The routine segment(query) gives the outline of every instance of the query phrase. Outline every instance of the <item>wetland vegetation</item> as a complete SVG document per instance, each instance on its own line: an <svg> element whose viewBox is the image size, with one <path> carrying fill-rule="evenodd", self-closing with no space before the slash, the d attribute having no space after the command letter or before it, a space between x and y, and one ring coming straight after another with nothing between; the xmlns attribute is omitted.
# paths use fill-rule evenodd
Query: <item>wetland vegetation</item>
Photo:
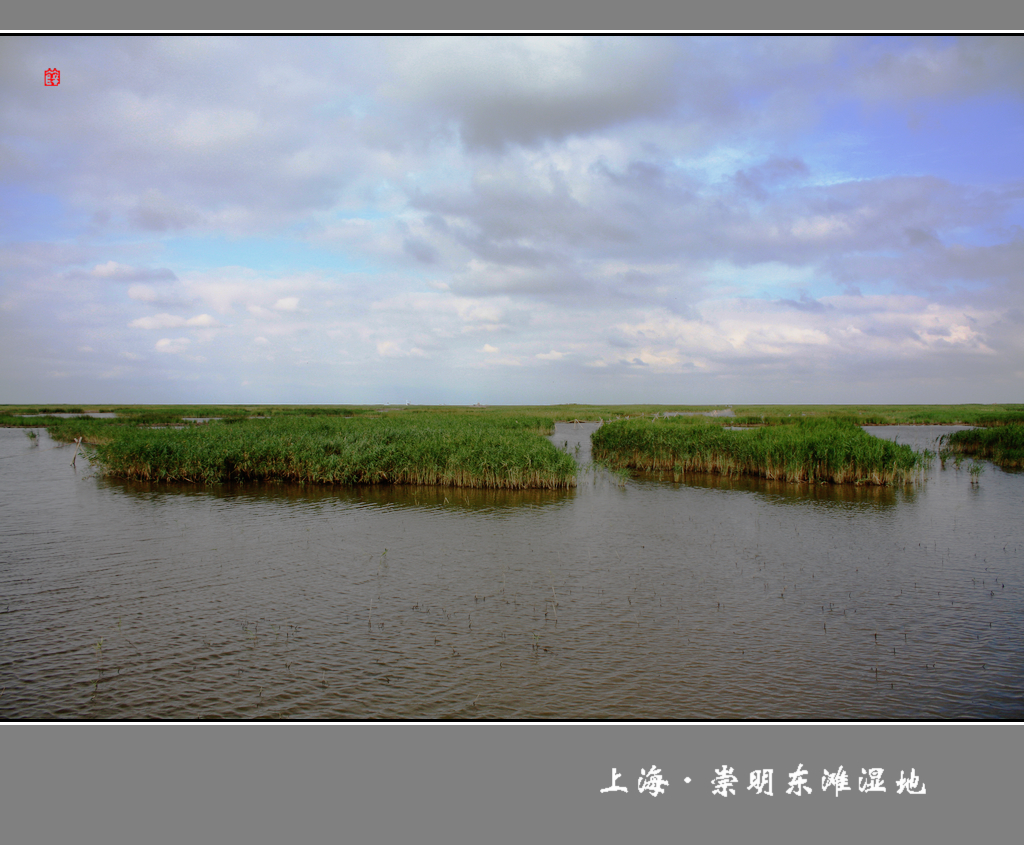
<svg viewBox="0 0 1024 845"><path fill-rule="evenodd" d="M1008 424L995 427L960 431L944 436L940 442L940 453L943 457L964 455L987 459L1000 466L1007 468L1017 468L1024 467L1024 424Z"/></svg>
<svg viewBox="0 0 1024 845"><path fill-rule="evenodd" d="M666 406L569 405L545 406L208 406L0 406L0 426L46 428L53 440L70 443L80 439L107 476L130 479L211 483L257 481L326 484L419 484L500 489L563 488L576 486L576 462L545 439L556 421L608 421L594 436L594 458L616 471L651 470L748 475L785 481L894 485L912 482L928 456L866 435L859 426L938 423L986 426L985 431L959 434L944 446L950 452L983 455L1007 466L1021 466L1024 405L849 406ZM755 431L736 432L736 426L757 426Z"/></svg>
<svg viewBox="0 0 1024 845"><path fill-rule="evenodd" d="M956 404L952 405L800 405L786 406L764 405L741 405L731 406L735 416L732 424L745 425L775 425L788 424L798 417L827 418L848 418L863 426L914 425L956 425L995 426L1024 422L1024 404Z"/></svg>
<svg viewBox="0 0 1024 845"><path fill-rule="evenodd" d="M353 417L289 415L259 419L232 418L183 427L107 426L110 437L97 440L92 451L107 476L129 479L212 483L255 481L326 484L417 484L485 488L563 488L575 485L576 462L542 436L553 428L553 422L531 417L490 419L437 414L431 415Z"/></svg>
<svg viewBox="0 0 1024 845"><path fill-rule="evenodd" d="M801 418L789 425L769 426L743 431L731 430L701 417L674 417L665 419L620 420L602 426L592 437L594 459L617 469L625 468L644 471L670 471L677 475L688 472L707 472L733 476L746 475L791 482L891 485L911 483L926 463L928 454L869 435L848 418Z"/></svg>
<svg viewBox="0 0 1024 845"><path fill-rule="evenodd" d="M297 416L231 423L220 421L184 429L143 430L135 428L95 450L108 475L141 480L180 480L210 482L269 480L321 484L417 484L487 488L563 488L575 485L576 463L543 437L536 420L500 420L435 415L428 417L394 417L350 418Z"/></svg>

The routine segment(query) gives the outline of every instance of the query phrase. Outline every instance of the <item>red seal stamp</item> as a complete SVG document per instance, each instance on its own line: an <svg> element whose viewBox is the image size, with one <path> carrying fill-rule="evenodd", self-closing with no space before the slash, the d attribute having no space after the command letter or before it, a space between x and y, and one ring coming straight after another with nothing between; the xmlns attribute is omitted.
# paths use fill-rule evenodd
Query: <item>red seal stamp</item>
<svg viewBox="0 0 1024 845"><path fill-rule="evenodd" d="M50 68L44 72L44 86L56 86L60 84L60 72L58 69Z"/></svg>

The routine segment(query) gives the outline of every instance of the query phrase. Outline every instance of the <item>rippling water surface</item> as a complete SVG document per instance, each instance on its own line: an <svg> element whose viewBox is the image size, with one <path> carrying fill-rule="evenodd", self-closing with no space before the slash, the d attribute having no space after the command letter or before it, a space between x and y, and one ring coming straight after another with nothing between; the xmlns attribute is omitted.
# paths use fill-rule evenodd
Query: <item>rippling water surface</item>
<svg viewBox="0 0 1024 845"><path fill-rule="evenodd" d="M988 465L976 486L966 469L932 467L924 484L908 490L800 486L702 476L676 483L656 477L625 479L586 467L575 491L512 493L423 488L313 489L144 485L101 479L41 430L35 444L20 430L0 428L0 717L7 719L770 719L1023 718L1024 714L1024 475ZM552 439L588 466L590 425L559 425ZM925 448L951 427L868 428L870 433Z"/></svg>

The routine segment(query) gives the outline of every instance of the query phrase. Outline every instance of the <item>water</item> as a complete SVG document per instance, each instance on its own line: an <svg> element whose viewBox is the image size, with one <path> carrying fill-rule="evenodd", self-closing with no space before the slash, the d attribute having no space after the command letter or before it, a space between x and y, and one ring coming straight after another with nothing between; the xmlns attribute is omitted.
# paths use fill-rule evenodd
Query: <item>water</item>
<svg viewBox="0 0 1024 845"><path fill-rule="evenodd" d="M586 468L575 491L486 492L427 488L206 488L128 483L100 478L39 429L35 444L21 430L0 428L0 719L800 719L1022 718L1024 714L1024 530L1024 475L988 465L976 486L966 469L932 467L924 484L908 490L803 486L699 476L677 483L652 476L628 479ZM560 424L551 439L588 465L591 424ZM868 432L924 448L952 427L868 428Z"/></svg>

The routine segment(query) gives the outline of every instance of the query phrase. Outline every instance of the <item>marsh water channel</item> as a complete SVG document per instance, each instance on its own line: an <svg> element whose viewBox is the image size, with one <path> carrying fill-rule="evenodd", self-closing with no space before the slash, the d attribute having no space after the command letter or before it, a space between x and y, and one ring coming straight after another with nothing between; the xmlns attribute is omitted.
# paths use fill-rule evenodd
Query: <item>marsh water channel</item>
<svg viewBox="0 0 1024 845"><path fill-rule="evenodd" d="M967 470L933 464L922 484L905 489L796 485L715 477L617 476L589 465L590 424L559 424L551 441L575 454L582 467L576 490L511 492L405 487L358 488L203 487L130 483L103 478L43 431L0 430L0 718L41 720L202 719L732 719L1019 719L1024 717L1024 476L988 464L976 485ZM952 427L888 427L867 430L922 449Z"/></svg>

